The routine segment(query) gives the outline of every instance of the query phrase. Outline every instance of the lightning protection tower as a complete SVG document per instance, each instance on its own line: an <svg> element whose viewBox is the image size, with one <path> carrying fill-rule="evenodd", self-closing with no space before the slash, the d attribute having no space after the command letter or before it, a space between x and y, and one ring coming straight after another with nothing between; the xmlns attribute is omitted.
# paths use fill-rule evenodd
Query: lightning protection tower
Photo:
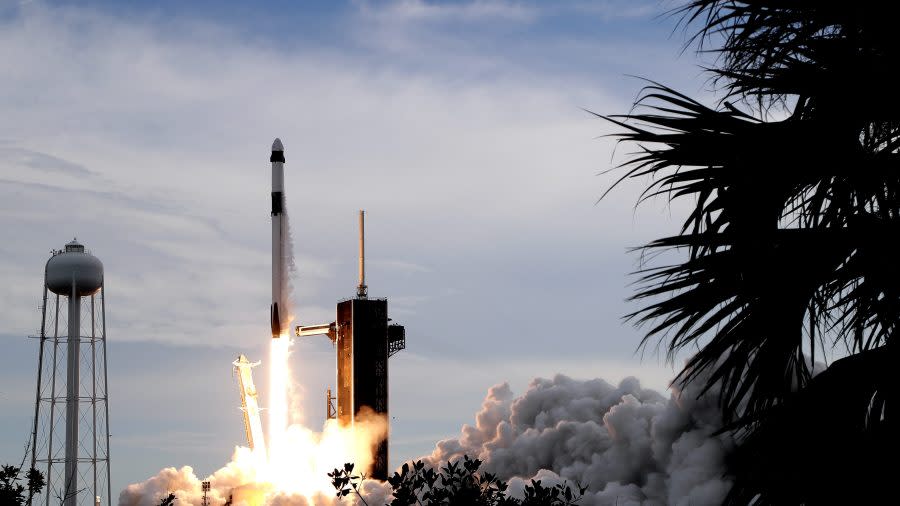
<svg viewBox="0 0 900 506"><path fill-rule="evenodd" d="M60 251L54 251L46 264L39 346L37 388L32 439L31 465L45 474L46 484L43 501L37 500L32 504L72 506L95 506L111 504L106 356L104 277L102 263L74 239Z"/></svg>

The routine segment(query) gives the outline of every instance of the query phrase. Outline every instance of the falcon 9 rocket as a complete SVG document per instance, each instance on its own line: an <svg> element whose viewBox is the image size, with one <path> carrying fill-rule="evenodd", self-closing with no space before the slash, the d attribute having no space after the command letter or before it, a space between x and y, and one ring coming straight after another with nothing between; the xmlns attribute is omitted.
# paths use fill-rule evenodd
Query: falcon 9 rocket
<svg viewBox="0 0 900 506"><path fill-rule="evenodd" d="M287 225L284 195L284 149L281 140L276 138L272 146L270 161L272 165L271 213L272 221L272 302L270 310L272 337L277 338L288 332L289 321L287 274L286 246L285 241L289 239L286 229Z"/></svg>

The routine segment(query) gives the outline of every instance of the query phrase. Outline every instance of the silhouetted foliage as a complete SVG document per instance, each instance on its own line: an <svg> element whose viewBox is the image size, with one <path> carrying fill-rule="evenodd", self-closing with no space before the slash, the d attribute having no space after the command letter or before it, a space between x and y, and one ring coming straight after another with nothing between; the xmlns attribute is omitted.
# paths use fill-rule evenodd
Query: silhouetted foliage
<svg viewBox="0 0 900 506"><path fill-rule="evenodd" d="M176 498L175 494L173 493L169 493L168 495L162 498L158 506L173 506L175 502Z"/></svg>
<svg viewBox="0 0 900 506"><path fill-rule="evenodd" d="M19 467L4 465L0 469L0 505L22 505L26 503L25 493L28 492L28 497L39 494L45 485L44 477L40 472L33 468L28 471L24 477L25 485L19 482L23 480L20 476L21 470Z"/></svg>
<svg viewBox="0 0 900 506"><path fill-rule="evenodd" d="M333 469L335 470L327 475L332 478L332 484L336 490L336 497L341 498L345 497L352 492L356 494L363 503L367 506L369 506L360 492L361 484L366 478L364 474L354 475L353 471L355 464L346 462L343 469Z"/></svg>
<svg viewBox="0 0 900 506"><path fill-rule="evenodd" d="M638 146L621 178L651 179L640 200L659 195L672 201L689 198L693 206L679 233L650 242L641 249L644 254L676 249L687 254L682 263L642 268L642 286L633 298L648 304L628 317L649 328L642 345L658 339L667 345L669 359L685 348L694 353L676 380L685 384L707 373L706 388L721 382L720 402L728 428L740 435L740 445L728 463L735 479L728 504L860 504L884 499L891 466L881 466L879 457L896 447L896 388L890 378L891 366L900 360L895 335L900 317L900 252L891 240L900 232L900 101L892 75L900 65L900 39L896 36L900 11L897 2L826 2L775 0L693 0L679 10L686 25L700 24L696 38L702 50L719 56L710 71L717 89L725 93L718 105L712 108L656 82L646 86L632 114L606 117L624 129L620 139ZM847 355L816 376L812 362L817 350L844 344Z"/></svg>
<svg viewBox="0 0 900 506"><path fill-rule="evenodd" d="M463 456L463 460L448 463L436 471L419 461L404 464L399 472L388 478L393 497L390 506L409 506L413 505L430 506L444 505L451 506L569 506L577 504L587 487L574 491L567 483L550 486L542 485L540 480L533 480L524 487L524 496L522 500L505 495L509 485L491 473L479 472L482 461ZM337 492L337 497L344 497L354 492L365 503L360 491L364 476L352 474L354 466L348 463L341 469L337 469L328 474Z"/></svg>

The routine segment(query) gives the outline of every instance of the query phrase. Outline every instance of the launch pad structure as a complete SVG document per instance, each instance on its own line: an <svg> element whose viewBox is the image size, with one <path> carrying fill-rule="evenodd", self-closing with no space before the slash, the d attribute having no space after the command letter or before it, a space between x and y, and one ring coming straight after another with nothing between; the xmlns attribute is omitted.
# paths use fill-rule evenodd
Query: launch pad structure
<svg viewBox="0 0 900 506"><path fill-rule="evenodd" d="M369 410L376 415L383 416L389 428L389 407L388 358L405 348L405 330L403 326L389 323L387 298L372 299L368 297L368 288L365 281L365 258L364 211L359 212L359 280L356 297L338 302L336 309L336 320L329 324L297 326L294 333L299 336L327 335L336 348L337 382L336 408L332 403L331 388L327 393L326 406L329 417L335 416L342 425L351 426L364 417ZM373 447L374 461L369 477L383 481L387 479L389 450L387 436Z"/></svg>
<svg viewBox="0 0 900 506"><path fill-rule="evenodd" d="M238 376L245 432L249 448L254 451L265 452L266 446L260 416L260 410L257 391L253 379L251 369L261 362L250 362L245 355L241 354L233 363L234 369Z"/></svg>

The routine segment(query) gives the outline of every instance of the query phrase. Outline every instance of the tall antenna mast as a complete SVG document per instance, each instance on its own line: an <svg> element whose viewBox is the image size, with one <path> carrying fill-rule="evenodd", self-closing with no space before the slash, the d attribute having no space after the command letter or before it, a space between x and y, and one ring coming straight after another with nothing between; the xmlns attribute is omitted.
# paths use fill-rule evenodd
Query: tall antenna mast
<svg viewBox="0 0 900 506"><path fill-rule="evenodd" d="M365 243L364 220L365 211L360 209L359 214L359 281L357 289L357 297L363 299L367 298L367 287L365 281Z"/></svg>

